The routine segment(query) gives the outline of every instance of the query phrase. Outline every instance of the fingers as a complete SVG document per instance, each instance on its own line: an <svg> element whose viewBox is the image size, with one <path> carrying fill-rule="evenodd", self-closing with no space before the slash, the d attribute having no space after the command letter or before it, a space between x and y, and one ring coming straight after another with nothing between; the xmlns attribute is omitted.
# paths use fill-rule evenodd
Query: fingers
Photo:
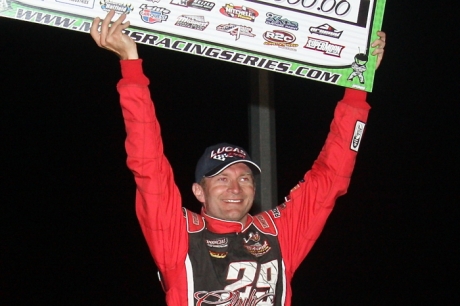
<svg viewBox="0 0 460 306"><path fill-rule="evenodd" d="M93 39L99 47L104 47L108 29L108 27L112 18L116 11L112 10L111 10L101 24L101 19L98 17L94 18L92 24L91 23L90 34ZM99 33L99 24L101 26L101 30Z"/></svg>
<svg viewBox="0 0 460 306"><path fill-rule="evenodd" d="M100 19L101 18L97 17L93 20L90 30L90 34L93 39L99 47L101 47L100 42L100 33L98 32L99 22L100 24Z"/></svg>
<svg viewBox="0 0 460 306"><path fill-rule="evenodd" d="M376 70L379 67L382 60L384 54L384 50L386 43L386 33L382 31L378 31L377 34L379 37L379 39L378 39L371 44L371 47L375 48L372 53L372 55L377 56Z"/></svg>
<svg viewBox="0 0 460 306"><path fill-rule="evenodd" d="M383 42L386 42L386 33L382 31L378 31L377 34Z"/></svg>
<svg viewBox="0 0 460 306"><path fill-rule="evenodd" d="M124 30L130 26L130 22L128 21L126 22L121 24L119 27L121 31ZM123 16L127 16L125 15L123 14Z"/></svg>
<svg viewBox="0 0 460 306"><path fill-rule="evenodd" d="M112 35L115 32L119 31L121 30L120 29L124 29L122 26L121 28L120 25L123 26L123 22L126 18L126 14L121 14L117 20L111 24L110 28L108 30L108 35ZM113 17L113 16L114 15L110 16ZM119 30L119 26L120 28Z"/></svg>
<svg viewBox="0 0 460 306"><path fill-rule="evenodd" d="M118 55L120 59L138 59L138 56L136 44L133 39L124 34L124 30L130 26L130 22L124 22L127 18L126 14L121 14L116 20L111 22L116 12L112 9L102 21L99 17L95 18L91 26L90 33L93 38L99 47L106 49L113 52Z"/></svg>
<svg viewBox="0 0 460 306"><path fill-rule="evenodd" d="M378 31L377 34L379 37L379 39L375 40L371 45L371 47L375 47L383 49L385 47L386 43L386 33L381 31Z"/></svg>
<svg viewBox="0 0 460 306"><path fill-rule="evenodd" d="M113 17L115 13L115 11L114 10L110 10L106 17L102 22L101 24L100 37L100 43L102 47L106 47L107 43L106 41L109 30L109 26Z"/></svg>
<svg viewBox="0 0 460 306"><path fill-rule="evenodd" d="M384 49L382 48L375 48L372 53L372 55L376 55L379 54L384 53Z"/></svg>

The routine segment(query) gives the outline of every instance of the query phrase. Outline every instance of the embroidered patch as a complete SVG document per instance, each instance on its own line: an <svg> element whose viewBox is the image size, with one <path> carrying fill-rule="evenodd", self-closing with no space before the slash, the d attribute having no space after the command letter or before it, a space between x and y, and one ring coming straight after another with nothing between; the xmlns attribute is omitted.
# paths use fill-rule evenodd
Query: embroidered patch
<svg viewBox="0 0 460 306"><path fill-rule="evenodd" d="M350 149L357 152L359 148L364 130L365 126L365 123L360 121L357 121L355 125L355 127L352 140L350 147Z"/></svg>
<svg viewBox="0 0 460 306"><path fill-rule="evenodd" d="M196 213L192 213L192 216L193 224L198 225L199 225L199 221L198 216Z"/></svg>
<svg viewBox="0 0 460 306"><path fill-rule="evenodd" d="M274 218L278 218L281 217L281 214L277 206L276 208L272 209L272 212L274 216Z"/></svg>
<svg viewBox="0 0 460 306"><path fill-rule="evenodd" d="M211 256L215 258L220 258L218 259L225 258L227 256L228 252L216 252L209 250L210 257Z"/></svg>
<svg viewBox="0 0 460 306"><path fill-rule="evenodd" d="M263 228L268 228L269 226L267 222L263 217L264 216L258 215L256 217L260 222Z"/></svg>
<svg viewBox="0 0 460 306"><path fill-rule="evenodd" d="M271 248L268 244L267 240L266 242L265 240L263 245L259 243L258 242L253 245L244 245L244 246L248 252L257 257L260 257L267 253L268 253Z"/></svg>
<svg viewBox="0 0 460 306"><path fill-rule="evenodd" d="M207 246L211 248L224 248L228 247L228 239L226 238L220 238L211 240L206 239Z"/></svg>
<svg viewBox="0 0 460 306"><path fill-rule="evenodd" d="M260 236L258 232L252 233L254 232L250 232L247 239L245 238L244 237L244 242L247 243L250 241L258 242L260 240Z"/></svg>

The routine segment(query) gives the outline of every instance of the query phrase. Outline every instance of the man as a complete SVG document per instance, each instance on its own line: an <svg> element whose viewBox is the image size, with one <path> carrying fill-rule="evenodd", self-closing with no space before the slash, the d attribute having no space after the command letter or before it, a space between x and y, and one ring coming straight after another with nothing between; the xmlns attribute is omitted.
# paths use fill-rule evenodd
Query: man
<svg viewBox="0 0 460 306"><path fill-rule="evenodd" d="M148 88L149 81L143 73L135 42L121 32L129 26L124 14L110 25L115 12L111 11L98 29L101 19L95 18L90 33L98 45L115 53L121 58L122 78L118 84L121 105L127 133L126 145L128 166L133 172L137 186L136 195L136 211L143 232L160 273L168 305L291 305L291 280L295 271L312 247L319 235L334 205L336 198L346 192L354 165L356 154L370 107L365 100L367 93L346 88L343 100L338 103L327 140L318 158L299 184L293 188L285 203L270 211L254 216L248 214L253 202L256 189L253 176L260 172L260 168L241 147L225 143L215 145L208 148L198 162L192 191L203 206L200 215L182 208L181 197L174 180L172 170L164 154L160 130ZM379 32L381 39L374 42L373 47L379 46L373 53L381 60L385 43L385 33Z"/></svg>

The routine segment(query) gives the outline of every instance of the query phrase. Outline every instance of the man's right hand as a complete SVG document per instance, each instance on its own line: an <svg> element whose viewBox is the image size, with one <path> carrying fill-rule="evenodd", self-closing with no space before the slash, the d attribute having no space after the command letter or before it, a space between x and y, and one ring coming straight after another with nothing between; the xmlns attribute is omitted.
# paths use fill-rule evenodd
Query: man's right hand
<svg viewBox="0 0 460 306"><path fill-rule="evenodd" d="M121 32L130 25L129 21L124 23L123 22L126 18L126 14L121 14L119 18L115 22L111 23L112 18L115 14L115 10L111 10L103 21L102 20L100 31L98 29L101 20L98 16L94 19L91 27L90 34L98 46L111 51L118 55L123 60L138 59L137 47L135 42L128 36Z"/></svg>

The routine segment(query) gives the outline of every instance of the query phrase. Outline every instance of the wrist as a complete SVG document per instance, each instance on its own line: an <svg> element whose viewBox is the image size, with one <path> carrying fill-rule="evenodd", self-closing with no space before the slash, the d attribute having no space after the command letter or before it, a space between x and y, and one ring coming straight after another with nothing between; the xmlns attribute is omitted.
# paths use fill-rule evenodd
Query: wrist
<svg viewBox="0 0 460 306"><path fill-rule="evenodd" d="M127 50L124 50L126 51L122 53L121 52L119 56L121 60L135 60L139 59L138 52L137 53L137 48L134 47Z"/></svg>

